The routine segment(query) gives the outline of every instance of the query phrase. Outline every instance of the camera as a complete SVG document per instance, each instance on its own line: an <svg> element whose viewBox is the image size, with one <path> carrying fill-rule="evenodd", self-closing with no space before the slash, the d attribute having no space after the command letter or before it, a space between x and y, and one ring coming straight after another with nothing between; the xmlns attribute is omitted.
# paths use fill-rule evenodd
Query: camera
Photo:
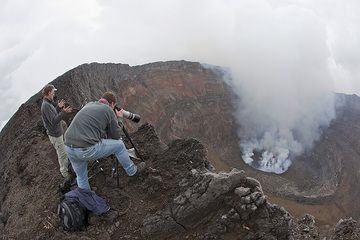
<svg viewBox="0 0 360 240"><path fill-rule="evenodd" d="M139 122L141 118L140 115L134 113L128 112L130 111L123 110L123 116L128 119L136 123L138 123ZM118 112L119 111L123 108L121 108L117 106L115 106L115 108Z"/></svg>

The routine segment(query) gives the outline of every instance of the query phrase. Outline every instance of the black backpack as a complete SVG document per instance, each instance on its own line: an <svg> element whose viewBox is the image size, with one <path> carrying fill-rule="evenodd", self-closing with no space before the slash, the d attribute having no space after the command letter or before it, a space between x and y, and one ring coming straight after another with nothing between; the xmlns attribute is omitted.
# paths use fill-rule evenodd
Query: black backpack
<svg viewBox="0 0 360 240"><path fill-rule="evenodd" d="M66 199L63 200L63 201L59 203L58 208L58 214L60 221L60 223L65 231L71 231L69 232L79 231L84 229L87 223L87 214L86 209L80 206L78 202L72 202Z"/></svg>

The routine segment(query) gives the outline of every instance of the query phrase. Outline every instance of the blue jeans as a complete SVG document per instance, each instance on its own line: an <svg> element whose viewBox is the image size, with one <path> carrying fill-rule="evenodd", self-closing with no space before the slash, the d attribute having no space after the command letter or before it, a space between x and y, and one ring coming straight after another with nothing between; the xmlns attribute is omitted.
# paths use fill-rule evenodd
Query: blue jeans
<svg viewBox="0 0 360 240"><path fill-rule="evenodd" d="M65 146L65 150L67 153L68 157L77 176L77 184L79 188L86 189L90 189L88 178L88 171L87 167L89 161L95 160L109 156L114 153L117 159L124 169L129 176L133 176L137 171L137 167L129 157L127 150L122 140L108 139L102 139L98 143L90 147L86 148L76 148Z"/></svg>

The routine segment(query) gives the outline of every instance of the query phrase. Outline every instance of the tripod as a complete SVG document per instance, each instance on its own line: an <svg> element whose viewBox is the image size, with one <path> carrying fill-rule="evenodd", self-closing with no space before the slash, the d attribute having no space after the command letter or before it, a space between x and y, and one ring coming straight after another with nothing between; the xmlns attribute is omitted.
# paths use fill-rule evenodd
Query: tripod
<svg viewBox="0 0 360 240"><path fill-rule="evenodd" d="M144 160L138 151L129 134L125 128L124 125L122 129L125 135L130 142L135 151L135 155L142 161ZM117 186L118 188L120 184L119 183L118 165L119 164L117 159L116 157L114 158L115 162L115 167L113 167L112 172L112 176L116 175Z"/></svg>

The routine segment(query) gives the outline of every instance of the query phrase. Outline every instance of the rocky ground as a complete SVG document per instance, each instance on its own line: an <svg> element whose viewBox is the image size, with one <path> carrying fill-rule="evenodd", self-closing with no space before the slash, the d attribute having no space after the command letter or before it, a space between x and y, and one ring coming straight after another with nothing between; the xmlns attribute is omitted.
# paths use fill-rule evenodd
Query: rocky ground
<svg viewBox="0 0 360 240"><path fill-rule="evenodd" d="M139 127L127 122L127 126L135 143L148 166L148 170L136 179L128 178L120 168L119 173L120 187L112 175L114 160L110 158L100 160L102 170L90 182L96 193L106 199L114 210L104 216L89 215L89 224L85 232L69 233L62 230L57 220L56 209L61 195L58 190L58 185L62 180L58 170L56 155L44 131L40 118L41 94L36 94L20 108L0 133L0 234L5 239L360 239L358 222L347 217L358 215L357 201L359 193L356 187L358 143L356 121L359 115L359 99L355 97L346 97L347 104L338 111L339 117L326 132L312 154L307 155L287 174L278 176L257 172L233 160L238 156L237 136L234 132L235 122L231 115L233 109L227 85L221 80L221 73L201 67L199 63L177 62L151 64L132 68L127 65L115 64L97 64L83 65L66 73L53 82L59 90L58 94L74 106L81 106L84 102L97 99L105 89L111 89L119 95L125 109L141 112L143 119ZM318 185L310 183L298 192L290 192L295 189L289 186L315 179L319 169ZM283 208L271 203L275 201L282 204L297 214L291 214ZM319 196L310 199L303 194L311 191ZM328 222L320 222L310 215L306 215L307 210L323 220ZM314 159L318 161L309 172L306 167ZM320 194L332 192L335 198L325 198ZM95 174L101 168L96 164L89 174ZM318 186L318 192L312 190L312 186ZM212 114L221 110L222 115ZM72 115L68 115L67 121L71 121ZM346 220L337 221L344 215Z"/></svg>
<svg viewBox="0 0 360 240"><path fill-rule="evenodd" d="M106 199L113 209L104 216L89 215L89 224L84 231L72 233L65 232L59 224L56 213L56 207L61 195L56 188L61 178L52 176L56 170L56 159L42 128L34 128L30 147L43 142L42 147L37 148L35 164L27 163L31 159L19 158L16 181L5 183L11 188L17 187L15 193L11 191L3 197L0 229L4 239L275 239L321 239L314 218L310 214L296 220L283 208L270 203L257 180L247 176L244 171L233 169L228 172L216 172L207 159L207 150L197 139L176 139L167 146L161 142L150 124L144 124L131 137L149 168L137 178L133 179L125 175L123 170L119 168L119 188L115 178L111 173L114 166L114 159L110 157L102 160L90 170L90 175L102 169L90 182L96 193ZM328 233L328 239L358 239L359 229L355 220L346 220L338 223L332 234ZM48 163L40 163L41 159L47 159ZM31 154L29 151L17 149L21 152Z"/></svg>

